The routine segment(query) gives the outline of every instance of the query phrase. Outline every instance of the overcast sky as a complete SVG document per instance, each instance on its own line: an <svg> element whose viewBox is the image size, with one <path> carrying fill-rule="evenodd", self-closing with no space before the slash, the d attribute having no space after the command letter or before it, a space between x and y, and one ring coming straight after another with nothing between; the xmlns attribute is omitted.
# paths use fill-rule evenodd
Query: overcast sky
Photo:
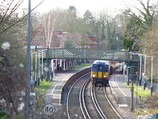
<svg viewBox="0 0 158 119"><path fill-rule="evenodd" d="M58 8L68 9L71 5L76 7L76 8L80 14L82 14L87 10L89 10L93 12L99 12L99 11L104 9L105 10L114 11L120 8L123 2L121 1L123 0L46 0L42 3L44 4L39 7L46 9L44 10L48 10L49 7L49 9L51 8L55 8L60 7ZM43 6L48 6L46 7Z"/></svg>
<svg viewBox="0 0 158 119"><path fill-rule="evenodd" d="M92 12L97 13L103 10L104 10L112 14L116 14L122 9L124 9L130 6L132 7L132 5L136 5L138 4L138 0L44 0L44 2L35 10L42 13L44 12L51 11L49 10L59 8L64 9L68 9L70 5L71 6L75 6L79 15L83 15L84 14L86 10L90 10ZM31 0L32 5L32 9L33 8L43 0ZM28 0L25 0L25 7L26 5ZM156 0L152 0L150 1L154 1ZM145 1L147 0L142 0Z"/></svg>

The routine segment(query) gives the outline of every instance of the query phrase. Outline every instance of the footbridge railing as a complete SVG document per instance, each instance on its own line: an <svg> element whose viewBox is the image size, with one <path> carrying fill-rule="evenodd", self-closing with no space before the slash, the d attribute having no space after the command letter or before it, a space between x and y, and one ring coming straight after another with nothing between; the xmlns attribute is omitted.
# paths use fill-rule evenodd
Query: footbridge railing
<svg viewBox="0 0 158 119"><path fill-rule="evenodd" d="M139 60L139 56L137 55L132 55L128 52L130 51L124 50L114 50L98 49L89 49L73 48L69 49L63 48L57 48L53 49L38 49L37 51L43 54L43 59L81 59L98 60L103 60L120 61L125 61L125 62L129 61L138 62Z"/></svg>

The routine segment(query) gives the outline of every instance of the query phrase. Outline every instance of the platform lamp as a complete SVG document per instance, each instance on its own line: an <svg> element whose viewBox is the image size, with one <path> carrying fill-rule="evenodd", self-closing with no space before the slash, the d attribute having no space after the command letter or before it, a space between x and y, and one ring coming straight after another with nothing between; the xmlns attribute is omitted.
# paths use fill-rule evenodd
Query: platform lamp
<svg viewBox="0 0 158 119"><path fill-rule="evenodd" d="M151 73L150 71L151 75L150 73L151 79L151 96L153 92L153 56L150 56L141 54L139 55L140 57L143 56L145 57L145 62L144 66L145 64L144 68L144 72L146 76L146 57L150 57L151 59L150 58L151 62ZM140 61L140 63L141 63L141 62Z"/></svg>
<svg viewBox="0 0 158 119"><path fill-rule="evenodd" d="M128 74L127 85L129 85L129 81L130 75L129 77L130 71L130 67L128 65L127 69L128 67Z"/></svg>
<svg viewBox="0 0 158 119"><path fill-rule="evenodd" d="M139 72L140 70L139 75L139 86L141 86L142 80L142 57L145 55L142 54L137 55L140 57L140 68Z"/></svg>
<svg viewBox="0 0 158 119"><path fill-rule="evenodd" d="M149 56L147 57L151 57L151 96L153 92L153 56Z"/></svg>

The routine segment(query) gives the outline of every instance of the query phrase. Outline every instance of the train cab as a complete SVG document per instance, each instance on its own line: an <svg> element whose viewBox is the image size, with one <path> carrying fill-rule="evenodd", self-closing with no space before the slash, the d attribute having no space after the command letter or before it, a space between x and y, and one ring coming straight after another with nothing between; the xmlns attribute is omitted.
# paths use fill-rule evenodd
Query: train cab
<svg viewBox="0 0 158 119"><path fill-rule="evenodd" d="M102 84L106 86L108 84L110 72L110 67L108 61L96 61L92 64L91 69L91 78L94 85L98 84Z"/></svg>

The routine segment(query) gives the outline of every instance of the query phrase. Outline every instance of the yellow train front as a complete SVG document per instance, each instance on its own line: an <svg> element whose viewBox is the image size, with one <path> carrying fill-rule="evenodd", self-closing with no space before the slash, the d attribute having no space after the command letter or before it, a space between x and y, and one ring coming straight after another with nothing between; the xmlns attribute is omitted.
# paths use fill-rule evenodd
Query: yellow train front
<svg viewBox="0 0 158 119"><path fill-rule="evenodd" d="M107 86L108 82L109 82L110 70L109 62L107 61L96 61L92 64L91 69L91 78L94 85L100 84L104 84L102 85Z"/></svg>

